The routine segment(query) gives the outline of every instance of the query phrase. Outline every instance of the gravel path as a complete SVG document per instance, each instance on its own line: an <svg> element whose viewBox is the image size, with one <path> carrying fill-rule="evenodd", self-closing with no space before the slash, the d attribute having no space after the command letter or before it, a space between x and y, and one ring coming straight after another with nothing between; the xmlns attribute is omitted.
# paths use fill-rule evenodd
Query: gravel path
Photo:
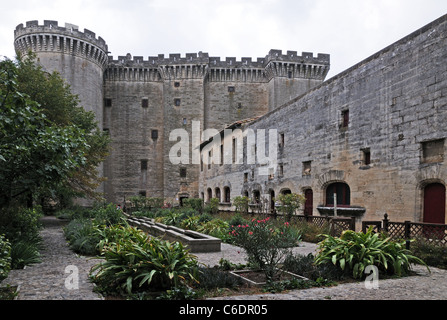
<svg viewBox="0 0 447 320"><path fill-rule="evenodd" d="M63 235L62 222L53 217L44 217L43 222L45 227L41 232L45 247L42 253L42 263L26 267L22 270L12 270L7 278L1 283L2 287L7 284L21 286L17 300L103 300L101 296L93 292L94 285L88 281L88 274L92 266L98 263L98 260L77 255L70 250ZM430 268L430 274L425 267L414 266L413 270L417 272L416 276L395 279L379 280L379 289L366 289L364 282L344 284L327 288L315 288L303 290L295 290L279 294L266 294L247 296L246 295L214 298L213 300L341 300L447 300L447 271L435 268ZM245 253L239 248L226 244L222 244L222 251L217 253L202 253L196 254L200 263L211 266L217 265L222 257L234 263L246 263ZM294 252L306 255L315 251L317 245L309 243L304 243L299 247L295 248ZM79 281L69 281L75 279L76 271ZM78 288L74 288L74 284L78 284Z"/></svg>

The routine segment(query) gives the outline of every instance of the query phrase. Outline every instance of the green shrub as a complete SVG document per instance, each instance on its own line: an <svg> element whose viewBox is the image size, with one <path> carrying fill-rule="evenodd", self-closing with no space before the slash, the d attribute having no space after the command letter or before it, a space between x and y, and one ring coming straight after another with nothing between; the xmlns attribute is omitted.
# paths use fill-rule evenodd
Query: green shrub
<svg viewBox="0 0 447 320"><path fill-rule="evenodd" d="M339 268L330 263L324 264L315 264L315 256L311 253L306 256L298 254L299 255L289 254L285 259L283 265L283 269L295 274L301 275L311 280L316 281L319 279L336 280L340 280L344 278L344 272Z"/></svg>
<svg viewBox="0 0 447 320"><path fill-rule="evenodd" d="M210 199L210 202L205 205L203 212L209 214L217 214L219 210L219 199L215 198Z"/></svg>
<svg viewBox="0 0 447 320"><path fill-rule="evenodd" d="M430 241L424 238L418 238L413 242L411 243L411 247L410 249L413 254L423 260L427 265L443 269L447 269L447 246Z"/></svg>
<svg viewBox="0 0 447 320"><path fill-rule="evenodd" d="M318 244L320 251L315 260L318 265L328 263L339 266L342 270L352 274L353 278L360 279L364 276L364 271L367 266L372 265L378 267L380 271L400 276L406 274L410 269L412 262L426 265L422 260L412 255L405 247L405 242L394 242L377 233L373 233L371 227L366 233L360 232L355 232L350 230L343 232L340 238L326 235L324 240Z"/></svg>
<svg viewBox="0 0 447 320"><path fill-rule="evenodd" d="M273 279L278 271L277 267L281 260L291 252L291 248L297 245L299 240L294 232L289 231L290 226L288 222L278 227L273 224L268 217L262 220L253 219L245 225L238 225L235 229L230 232L234 244L243 248L247 254L249 263L257 266L265 271L267 279Z"/></svg>
<svg viewBox="0 0 447 320"><path fill-rule="evenodd" d="M203 200L199 198L190 198L186 199L183 199L183 206L187 208L191 208L198 213L201 214L203 211L204 206L203 205Z"/></svg>
<svg viewBox="0 0 447 320"><path fill-rule="evenodd" d="M4 234L7 239L12 243L22 241L38 244L41 241L40 232L42 225L40 221L42 214L38 208L29 209L31 208L9 208L0 211L0 234Z"/></svg>
<svg viewBox="0 0 447 320"><path fill-rule="evenodd" d="M195 257L189 254L182 244L177 242L170 243L156 238L150 237L140 230L130 227L111 228L111 233L118 232L116 236L110 235L114 240L103 246L102 254L105 260L92 268L91 279L104 293L109 294L131 295L144 291L158 291L167 290L184 285L190 281L195 280L197 268L197 261Z"/></svg>
<svg viewBox="0 0 447 320"><path fill-rule="evenodd" d="M12 269L21 269L28 265L39 263L41 262L41 257L38 246L34 243L27 242L23 241L12 243L11 248L11 255L12 263L11 265Z"/></svg>
<svg viewBox="0 0 447 320"><path fill-rule="evenodd" d="M0 235L0 282L7 278L8 274L11 269L11 246L9 242L4 236L5 235Z"/></svg>
<svg viewBox="0 0 447 320"><path fill-rule="evenodd" d="M229 223L220 219L213 219L200 225L197 229L198 232L206 234L214 237L221 238L225 238L228 236L229 228Z"/></svg>
<svg viewBox="0 0 447 320"><path fill-rule="evenodd" d="M65 236L68 241L70 248L77 253L90 256L96 255L98 252L97 246L101 238L97 231L96 225L94 223L91 219L77 219L71 221L64 229Z"/></svg>
<svg viewBox="0 0 447 320"><path fill-rule="evenodd" d="M243 284L243 280L227 272L214 268L206 268L200 267L198 274L198 282L194 284L194 288L208 290L220 288L228 288L232 289L237 287Z"/></svg>

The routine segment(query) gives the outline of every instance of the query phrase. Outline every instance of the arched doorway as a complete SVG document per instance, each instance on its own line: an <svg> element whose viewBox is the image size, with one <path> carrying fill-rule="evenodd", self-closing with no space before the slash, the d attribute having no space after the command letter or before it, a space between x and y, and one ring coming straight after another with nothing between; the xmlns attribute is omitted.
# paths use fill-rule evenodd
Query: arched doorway
<svg viewBox="0 0 447 320"><path fill-rule="evenodd" d="M313 190L311 189L306 189L304 192L305 199L304 210L304 215L307 216L312 216L313 214Z"/></svg>
<svg viewBox="0 0 447 320"><path fill-rule="evenodd" d="M424 212L423 222L428 223L445 224L445 213L446 193L446 189L444 185L440 183L432 183L425 186L424 191L424 204L423 208Z"/></svg>

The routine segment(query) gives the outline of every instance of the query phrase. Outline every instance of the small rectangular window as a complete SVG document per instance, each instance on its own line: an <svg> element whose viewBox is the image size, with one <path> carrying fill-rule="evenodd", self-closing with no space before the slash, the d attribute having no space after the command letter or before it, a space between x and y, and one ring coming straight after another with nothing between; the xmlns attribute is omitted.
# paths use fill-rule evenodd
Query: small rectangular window
<svg viewBox="0 0 447 320"><path fill-rule="evenodd" d="M174 87L180 87L180 82L174 82Z"/></svg>
<svg viewBox="0 0 447 320"><path fill-rule="evenodd" d="M364 149L362 150L363 156L363 165L365 165L366 166L371 164L371 153L369 147L368 149Z"/></svg>
<svg viewBox="0 0 447 320"><path fill-rule="evenodd" d="M248 182L248 173L244 173L244 182Z"/></svg>
<svg viewBox="0 0 447 320"><path fill-rule="evenodd" d="M445 148L444 143L444 139L439 139L441 140L437 140L427 141L422 143L422 157L421 162L424 163L434 163L443 162L444 160L444 150Z"/></svg>
<svg viewBox="0 0 447 320"><path fill-rule="evenodd" d="M142 107L144 108L148 108L148 99L142 99Z"/></svg>
<svg viewBox="0 0 447 320"><path fill-rule="evenodd" d="M283 164L279 164L278 169L279 173L278 171L278 176L281 177L284 175L284 168Z"/></svg>
<svg viewBox="0 0 447 320"><path fill-rule="evenodd" d="M302 174L303 176L307 176L311 175L311 161L305 161L307 162L303 162L303 170Z"/></svg>
<svg viewBox="0 0 447 320"><path fill-rule="evenodd" d="M342 113L342 123L341 127L344 128L348 128L349 124L349 110L343 110Z"/></svg>
<svg viewBox="0 0 447 320"><path fill-rule="evenodd" d="M148 160L141 160L141 171L147 170L148 164Z"/></svg>
<svg viewBox="0 0 447 320"><path fill-rule="evenodd" d="M151 135L152 139L158 139L158 130L155 130L155 129L151 131Z"/></svg>
<svg viewBox="0 0 447 320"><path fill-rule="evenodd" d="M228 92L233 93L235 92L235 87L233 86L228 86Z"/></svg>
<svg viewBox="0 0 447 320"><path fill-rule="evenodd" d="M282 148L284 147L285 143L285 135L284 133L280 133L279 136L279 147Z"/></svg>
<svg viewBox="0 0 447 320"><path fill-rule="evenodd" d="M105 100L104 98L104 103L105 107L112 107L112 99L106 98Z"/></svg>
<svg viewBox="0 0 447 320"><path fill-rule="evenodd" d="M176 106L180 106L181 102L181 99L177 98L175 99L174 100L174 105Z"/></svg>
<svg viewBox="0 0 447 320"><path fill-rule="evenodd" d="M180 177L182 178L186 178L187 174L187 169L185 168L180 168Z"/></svg>

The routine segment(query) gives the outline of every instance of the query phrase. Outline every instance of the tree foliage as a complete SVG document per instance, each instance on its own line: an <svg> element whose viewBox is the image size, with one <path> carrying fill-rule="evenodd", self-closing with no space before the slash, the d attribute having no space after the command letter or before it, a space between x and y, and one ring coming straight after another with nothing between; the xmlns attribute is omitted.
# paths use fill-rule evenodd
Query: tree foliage
<svg viewBox="0 0 447 320"><path fill-rule="evenodd" d="M29 200L33 196L54 197L63 190L70 190L72 194L93 196L100 180L96 169L107 153L108 139L98 128L93 115L78 107L79 99L71 93L69 87L57 73L49 74L45 72L34 62L32 56L23 59L19 57L18 61L5 60L0 62L0 205L7 206L14 200L25 196Z"/></svg>

